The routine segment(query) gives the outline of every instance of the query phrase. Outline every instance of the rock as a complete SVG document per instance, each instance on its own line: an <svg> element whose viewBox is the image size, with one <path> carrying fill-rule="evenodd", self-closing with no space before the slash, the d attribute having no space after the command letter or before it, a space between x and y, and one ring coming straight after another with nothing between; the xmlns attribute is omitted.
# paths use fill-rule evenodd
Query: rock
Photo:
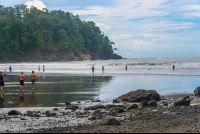
<svg viewBox="0 0 200 134"><path fill-rule="evenodd" d="M69 109L74 110L78 109L78 105L66 105L68 106L64 109Z"/></svg>
<svg viewBox="0 0 200 134"><path fill-rule="evenodd" d="M22 115L20 112L15 110L12 110L8 112L9 117L11 115Z"/></svg>
<svg viewBox="0 0 200 134"><path fill-rule="evenodd" d="M60 110L58 108L54 108L53 111Z"/></svg>
<svg viewBox="0 0 200 134"><path fill-rule="evenodd" d="M157 107L157 102L155 100L151 100L148 102L148 106Z"/></svg>
<svg viewBox="0 0 200 134"><path fill-rule="evenodd" d="M175 107L180 106L189 106L190 105L190 101L192 100L189 100L189 96L185 96L184 98L183 96L183 99L179 101L174 103L174 105Z"/></svg>
<svg viewBox="0 0 200 134"><path fill-rule="evenodd" d="M101 102L101 100L91 100L91 102Z"/></svg>
<svg viewBox="0 0 200 134"><path fill-rule="evenodd" d="M195 96L199 97L200 95L200 87L198 87L194 90Z"/></svg>
<svg viewBox="0 0 200 134"><path fill-rule="evenodd" d="M83 109L85 110L91 110L104 109L106 107L103 105L98 105L94 106L90 106Z"/></svg>
<svg viewBox="0 0 200 134"><path fill-rule="evenodd" d="M121 123L115 119L103 118L105 119L103 119L97 124L102 125L120 125Z"/></svg>
<svg viewBox="0 0 200 134"><path fill-rule="evenodd" d="M31 111L27 111L27 116L32 116L33 114L33 112Z"/></svg>
<svg viewBox="0 0 200 134"><path fill-rule="evenodd" d="M57 113L50 113L50 116L57 116Z"/></svg>
<svg viewBox="0 0 200 134"><path fill-rule="evenodd" d="M35 113L30 117L40 117L40 115Z"/></svg>
<svg viewBox="0 0 200 134"><path fill-rule="evenodd" d="M89 115L88 120L97 120L97 117L93 115L91 116L90 117Z"/></svg>
<svg viewBox="0 0 200 134"><path fill-rule="evenodd" d="M146 100L148 101L153 100L160 101L161 99L160 95L154 90L147 90L137 89L139 90L129 92L129 93L122 95L117 98L113 100L113 103L118 103L126 101L127 102L140 102Z"/></svg>
<svg viewBox="0 0 200 134"><path fill-rule="evenodd" d="M51 112L47 111L44 113L45 115L50 114L50 113Z"/></svg>
<svg viewBox="0 0 200 134"><path fill-rule="evenodd" d="M138 108L138 105L136 104L132 104L128 106L127 109L127 110L134 109Z"/></svg>
<svg viewBox="0 0 200 134"><path fill-rule="evenodd" d="M145 100L141 102L140 105L142 108L147 107L148 106L148 102L149 101Z"/></svg>
<svg viewBox="0 0 200 134"><path fill-rule="evenodd" d="M65 102L65 105L72 105L68 102Z"/></svg>

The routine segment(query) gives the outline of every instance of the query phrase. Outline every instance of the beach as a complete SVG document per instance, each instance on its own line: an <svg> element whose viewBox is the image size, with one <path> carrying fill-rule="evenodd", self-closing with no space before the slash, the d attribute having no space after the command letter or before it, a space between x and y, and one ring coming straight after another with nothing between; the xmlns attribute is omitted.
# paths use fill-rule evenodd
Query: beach
<svg viewBox="0 0 200 134"><path fill-rule="evenodd" d="M143 133L182 133L198 133L200 128L199 123L200 105L200 99L196 97L192 94L177 94L175 95L161 96L162 100L157 102L157 107L147 107L143 108L139 106L138 108L129 110L115 114L109 114L112 109L107 109L99 106L100 105L96 105L98 108L92 110L84 109L87 107L79 107L75 110L65 108L66 109L58 108L48 108L44 109L40 108L33 109L29 108L19 108L14 110L21 112L21 115L11 115L5 114L13 109L12 108L3 110L0 115L1 119L0 126L1 124L1 132L8 133L19 133L17 132L25 133L23 132L30 133L134 133L132 132ZM174 107L173 105L176 101L180 100L185 96L190 96L191 100L190 106L186 106ZM98 125L104 118L115 119L121 123L117 125L110 124ZM137 103L116 103L116 107L125 106L132 104L139 104ZM51 113L52 115L48 117L47 113ZM98 117L93 119L92 115ZM102 113L102 117L98 116Z"/></svg>
<svg viewBox="0 0 200 134"><path fill-rule="evenodd" d="M86 132L115 132L113 133L128 132L197 132L198 128L197 122L198 116L198 106L200 102L198 98L194 96L194 91L199 85L200 70L199 65L200 57L181 57L177 58L141 58L117 60L84 61L68 62L24 63L3 63L0 70L6 70L11 64L13 72L4 77L5 85L3 95L4 98L0 105L0 122L1 132L52 132L56 133L63 132L77 132L81 133ZM113 103L114 99L131 91L135 91L139 89L150 90L154 90L162 96L162 100L157 102L157 107L149 107L141 108L138 102L138 109L127 110L126 107L131 104ZM21 71L23 71L26 79L23 94L23 101L19 100L21 96L17 79ZM190 106L173 107L173 103L188 95L191 99ZM121 125L97 125L103 118L113 118L119 121ZM113 108L107 108L111 105L119 105L124 109L115 115L109 114ZM34 91L32 93L32 86L29 79L32 71L34 70L37 78ZM100 105L100 109L90 110L84 108ZM38 71L36 67L45 65L45 71ZM16 115L8 115L8 111L18 111ZM100 118L93 115L95 113L101 113L102 117ZM91 68L93 65L95 68L93 78ZM105 73L102 73L101 67L105 66ZM173 72L172 68L173 63L176 67ZM125 71L125 65L128 65L128 69ZM163 100L169 105L163 105ZM69 102L73 108L68 106Z"/></svg>

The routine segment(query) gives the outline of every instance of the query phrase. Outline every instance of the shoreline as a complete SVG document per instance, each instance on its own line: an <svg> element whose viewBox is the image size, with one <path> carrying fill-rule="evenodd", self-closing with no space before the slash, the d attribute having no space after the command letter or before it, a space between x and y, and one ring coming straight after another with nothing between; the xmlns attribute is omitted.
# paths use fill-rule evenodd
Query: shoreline
<svg viewBox="0 0 200 134"><path fill-rule="evenodd" d="M194 97L194 94L171 94L163 97L161 95L162 100L157 102L159 106L155 107L139 108L123 112L116 115L105 115L104 119L105 118L112 118L116 119L120 121L121 125L97 125L103 119L93 119L92 115L96 112L108 113L109 111L101 108L93 110L85 110L86 106L82 106L77 109L70 109L50 107L39 107L9 108L5 108L1 109L0 116L0 125L2 129L0 132L8 133L12 132L41 133L87 133L102 133L113 132L115 133L138 132L196 132L197 129L190 131L182 126L185 125L177 118L181 116L181 120L188 120L198 118L199 113L195 112L200 110L200 99ZM176 108L173 107L173 103L183 97L189 95L192 99L190 106L183 106ZM15 110L19 111L23 115L7 115L9 110ZM160 129L164 127L165 118L169 118L168 122L168 126L166 130ZM27 111L32 111L35 117L28 116ZM128 103L114 103L111 105L128 105ZM168 106L163 106L163 101L168 102ZM45 115L47 111L54 116L49 116ZM173 128L170 124L170 122L175 122ZM157 124L158 126L154 128L149 128ZM190 114L190 116L185 116L185 114ZM145 124L151 124L150 126L146 126ZM158 122L163 125L158 125ZM69 107L66 104L65 107ZM184 109L186 111L180 111ZM190 125L195 125L191 123ZM155 121L153 122L149 120ZM179 122L179 124L175 123Z"/></svg>

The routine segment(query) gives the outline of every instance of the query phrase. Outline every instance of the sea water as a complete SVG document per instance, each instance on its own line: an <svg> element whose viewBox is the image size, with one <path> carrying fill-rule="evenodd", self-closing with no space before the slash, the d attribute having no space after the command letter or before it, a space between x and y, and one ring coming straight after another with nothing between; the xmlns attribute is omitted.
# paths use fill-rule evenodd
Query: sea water
<svg viewBox="0 0 200 134"><path fill-rule="evenodd" d="M164 95L172 93L193 93L196 87L200 86L200 57L161 57L157 58L134 58L115 60L93 60L65 62L43 62L37 63L33 62L27 63L5 63L1 64L0 71L7 70L8 74L4 78L5 83L4 92L0 95L4 97L4 101L1 101L1 107L7 108L16 107L65 107L65 102L75 103L80 102L79 105L87 105L91 104L91 100L101 100L104 104L112 103L112 100L131 91L134 91L138 89L152 90L156 90L160 95ZM18 76L22 70L25 76L25 82L23 94L24 99L20 101L20 86L18 80ZM32 93L32 86L30 80L30 74L34 70L37 78L34 91ZM95 69L93 78L92 73L92 65ZM10 65L12 68L12 73L8 71ZM45 71L41 70L43 65L45 66ZM125 70L125 65L127 65L129 69ZM103 74L102 70L102 65L105 69ZM174 64L175 66L175 70L171 69ZM41 68L39 72L38 70L39 64Z"/></svg>

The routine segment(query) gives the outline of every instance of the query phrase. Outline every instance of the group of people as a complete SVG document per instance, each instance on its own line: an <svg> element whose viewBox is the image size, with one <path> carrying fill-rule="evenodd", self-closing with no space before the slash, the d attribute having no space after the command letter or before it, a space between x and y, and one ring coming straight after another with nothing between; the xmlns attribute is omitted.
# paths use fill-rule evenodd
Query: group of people
<svg viewBox="0 0 200 134"><path fill-rule="evenodd" d="M23 91L24 81L25 83L25 77L23 73L23 70L20 75L18 77L18 82L20 82L20 91ZM0 71L0 80L1 92L3 92L4 84L4 78L3 77L7 75L7 71L5 69L5 74L2 73L2 71ZM30 80L32 83L32 91L34 91L34 87L36 79L36 74L35 76L34 71L32 71L32 74L30 76Z"/></svg>
<svg viewBox="0 0 200 134"><path fill-rule="evenodd" d="M45 71L45 66L43 64L42 68L43 66L43 71ZM38 71L40 71L40 64L38 67Z"/></svg>

